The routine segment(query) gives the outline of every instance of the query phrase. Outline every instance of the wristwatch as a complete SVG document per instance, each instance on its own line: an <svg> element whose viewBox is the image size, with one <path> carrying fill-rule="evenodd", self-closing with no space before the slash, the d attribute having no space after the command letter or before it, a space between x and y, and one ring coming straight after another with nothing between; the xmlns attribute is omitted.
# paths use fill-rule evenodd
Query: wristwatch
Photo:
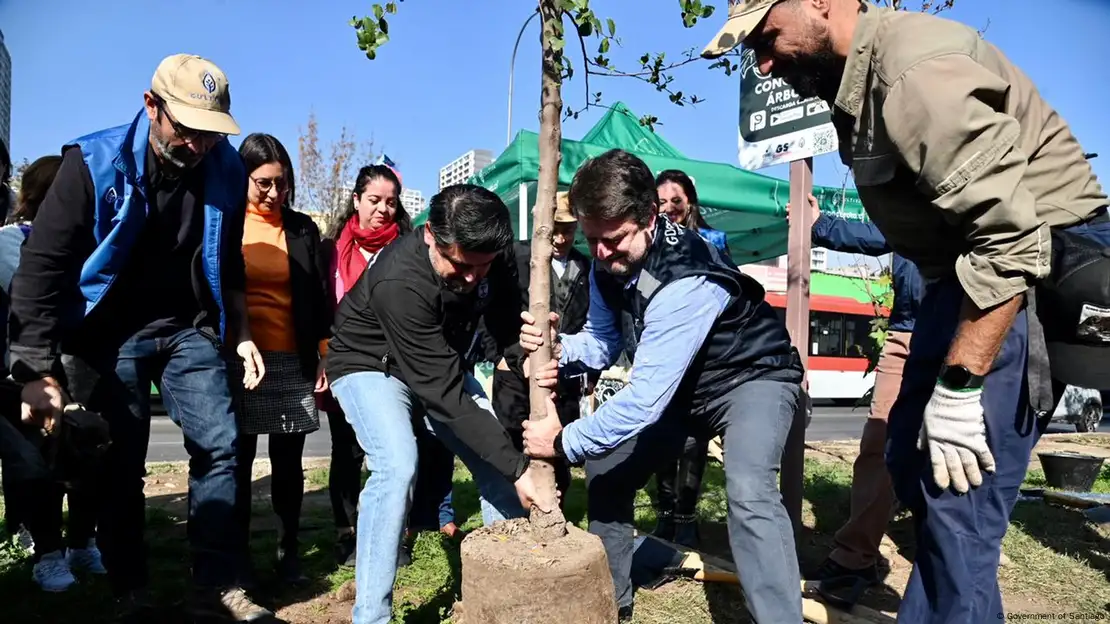
<svg viewBox="0 0 1110 624"><path fill-rule="evenodd" d="M566 459L566 454L562 442L562 436L563 432L561 429L556 435L553 441L553 449L555 453L556 457Z"/></svg>
<svg viewBox="0 0 1110 624"><path fill-rule="evenodd" d="M973 374L969 369L961 365L950 365L946 364L942 366L938 379L938 383L948 389L956 391L969 390L977 390L983 388L985 381L985 376Z"/></svg>

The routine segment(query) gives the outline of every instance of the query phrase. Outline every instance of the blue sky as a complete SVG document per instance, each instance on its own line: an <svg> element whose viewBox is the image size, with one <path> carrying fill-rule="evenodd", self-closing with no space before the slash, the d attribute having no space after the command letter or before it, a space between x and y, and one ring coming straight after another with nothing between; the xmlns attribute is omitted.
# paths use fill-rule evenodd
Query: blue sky
<svg viewBox="0 0 1110 624"><path fill-rule="evenodd" d="M508 68L514 39L534 3L527 0L406 0L390 23L392 40L372 62L357 49L349 18L370 12L372 1L234 0L192 0L187 3L147 0L0 0L0 24L13 61L12 153L15 160L56 152L62 143L89 131L128 122L137 111L158 61L169 53L188 52L211 58L229 74L234 113L245 133L262 130L276 135L295 154L298 132L314 110L324 139L334 139L343 124L386 151L398 164L406 185L430 194L436 190L439 168L470 148L486 148L498 153L505 144ZM1110 138L1106 131L1106 109L1110 102L1110 3L1105 0L959 0L947 16L977 27L989 26L985 35L1030 75L1046 97L1070 123L1087 150L1103 153L1093 164L1104 181L1110 180ZM676 85L707 100L695 107L677 108L647 85L628 79L594 79L590 91L602 91L607 101L624 100L636 113L652 113L660 118L659 133L690 157L736 164L739 81L695 63L678 72ZM592 0L597 14L614 18L625 47L612 56L626 68L646 51L665 51L671 56L705 44L723 20L727 1L715 0L719 13L689 30L682 28L677 0ZM526 30L517 59L513 120L515 129L538 127L539 70L538 19ZM840 185L846 172L832 155L816 159L815 178L818 184ZM600 110L564 124L565 137L578 138L597 121ZM584 94L580 71L564 90L568 104L580 105ZM786 178L785 166L761 172Z"/></svg>

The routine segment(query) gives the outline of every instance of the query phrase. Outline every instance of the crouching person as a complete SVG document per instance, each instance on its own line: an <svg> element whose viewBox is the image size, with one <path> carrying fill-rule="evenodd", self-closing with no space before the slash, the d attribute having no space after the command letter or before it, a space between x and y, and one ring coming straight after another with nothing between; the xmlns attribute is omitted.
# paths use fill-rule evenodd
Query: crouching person
<svg viewBox="0 0 1110 624"><path fill-rule="evenodd" d="M588 319L583 331L572 335L553 335L554 364L535 373L544 387L556 387L558 374L580 366L603 370L614 363L623 348L621 314L631 314L637 354L628 384L594 413L562 428L558 417L524 423L524 451L531 457L561 457L586 466L590 531L602 539L612 573L622 622L631 620L633 600L631 574L635 494L661 466L679 457L687 437L723 436L730 543L749 610L760 624L802 621L800 579L792 526L776 484L782 453L799 399L802 367L784 326L764 299L764 290L697 234L658 214L656 187L650 170L638 157L614 149L587 162L576 174L569 191L571 204L594 258ZM520 345L529 352L538 348L543 332L525 312Z"/></svg>
<svg viewBox="0 0 1110 624"><path fill-rule="evenodd" d="M391 620L392 591L407 513L419 464L415 427L424 427L468 466L480 490L484 523L524 516L532 501L534 488L527 458L513 446L508 434L493 414L485 393L463 362L482 316L502 349L516 340L523 300L517 281L512 250L512 231L508 209L495 194L478 186L462 185L446 188L431 199L427 225L391 244L346 294L338 308L326 366L331 388L365 453L371 474L360 496L357 535L355 624L385 624Z"/></svg>

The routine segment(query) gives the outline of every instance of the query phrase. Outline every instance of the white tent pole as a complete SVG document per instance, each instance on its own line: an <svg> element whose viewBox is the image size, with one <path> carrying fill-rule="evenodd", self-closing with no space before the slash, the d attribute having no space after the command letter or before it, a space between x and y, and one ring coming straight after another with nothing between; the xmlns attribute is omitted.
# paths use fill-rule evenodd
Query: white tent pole
<svg viewBox="0 0 1110 624"><path fill-rule="evenodd" d="M528 227L528 187L526 183L522 182L519 186L519 204L518 223L519 227L518 240L523 241L528 240L527 225Z"/></svg>

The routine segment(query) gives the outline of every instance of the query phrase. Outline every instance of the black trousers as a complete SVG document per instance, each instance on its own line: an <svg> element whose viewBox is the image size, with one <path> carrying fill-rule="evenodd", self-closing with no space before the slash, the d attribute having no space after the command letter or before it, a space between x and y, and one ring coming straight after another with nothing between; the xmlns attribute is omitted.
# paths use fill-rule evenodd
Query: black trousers
<svg viewBox="0 0 1110 624"><path fill-rule="evenodd" d="M39 430L25 426L21 421L20 385L7 380L0 380L0 460L2 464L5 517L8 530L14 533L21 524L30 532L35 543L35 561L43 554L61 550L67 542L70 548L85 548L89 540L95 537L97 506L95 491L96 483L90 480L68 488L52 478L42 447L44 439ZM68 524L63 522L63 498L69 494L69 513ZM63 540L63 523L66 528L67 540Z"/></svg>
<svg viewBox="0 0 1110 624"><path fill-rule="evenodd" d="M708 458L709 437L704 436L687 438L682 453L677 460L666 462L656 473L657 496L656 503L657 511L661 519L671 517L680 521L692 521L695 514Z"/></svg>
<svg viewBox="0 0 1110 624"><path fill-rule="evenodd" d="M270 488L272 509L279 518L282 531L279 546L285 551L296 552L304 490L303 455L306 434L302 433L269 434L269 455L272 467ZM240 547L249 550L251 503L252 466L257 453L258 435L239 434L236 476L236 515L240 536Z"/></svg>
<svg viewBox="0 0 1110 624"><path fill-rule="evenodd" d="M331 437L331 450L329 480L329 492L336 529L354 529L357 525L358 500L362 485L362 470L365 460L365 453L359 444L353 429L336 403L326 411Z"/></svg>
<svg viewBox="0 0 1110 624"><path fill-rule="evenodd" d="M522 424L529 416L528 380L516 372L494 369L492 389L493 395L491 403L498 418L509 434L511 439L518 450L523 450L522 434L523 430ZM561 389L556 404L560 420L564 427L580 417L579 403L582 395L574 389ZM565 461L556 458L551 460L555 468L557 489L565 494L571 483L570 466Z"/></svg>

